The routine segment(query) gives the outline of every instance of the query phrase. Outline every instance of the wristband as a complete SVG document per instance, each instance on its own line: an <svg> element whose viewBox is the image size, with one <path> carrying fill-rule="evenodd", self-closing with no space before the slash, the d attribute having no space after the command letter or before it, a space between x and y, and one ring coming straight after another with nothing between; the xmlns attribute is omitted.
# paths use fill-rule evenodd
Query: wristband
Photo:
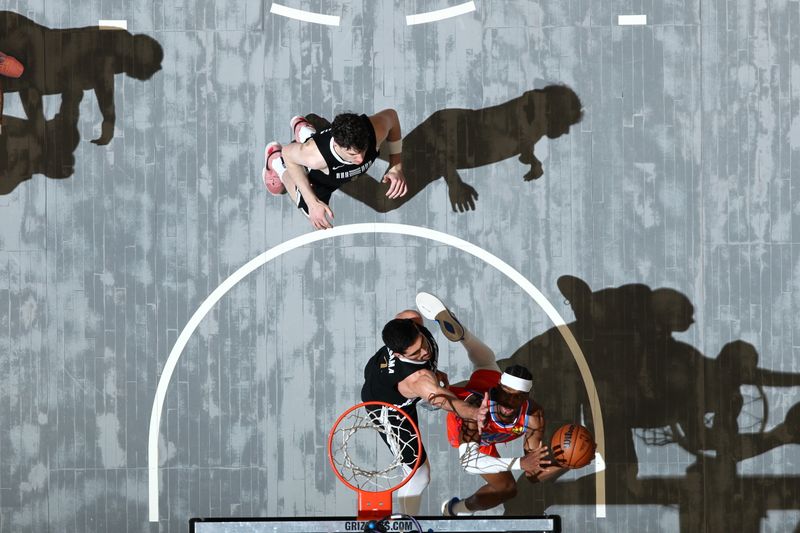
<svg viewBox="0 0 800 533"><path fill-rule="evenodd" d="M388 139L386 143L389 150L389 155L394 155L402 153L402 146L403 142L401 138L400 140L394 141L388 141Z"/></svg>

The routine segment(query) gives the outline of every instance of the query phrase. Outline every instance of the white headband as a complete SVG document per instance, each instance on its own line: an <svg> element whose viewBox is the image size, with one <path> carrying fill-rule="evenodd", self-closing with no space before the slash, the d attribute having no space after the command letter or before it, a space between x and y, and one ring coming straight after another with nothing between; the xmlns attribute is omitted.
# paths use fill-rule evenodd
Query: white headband
<svg viewBox="0 0 800 533"><path fill-rule="evenodd" d="M526 393L531 391L533 384L531 380L520 378L504 372L501 376L500 383L515 390L521 391Z"/></svg>

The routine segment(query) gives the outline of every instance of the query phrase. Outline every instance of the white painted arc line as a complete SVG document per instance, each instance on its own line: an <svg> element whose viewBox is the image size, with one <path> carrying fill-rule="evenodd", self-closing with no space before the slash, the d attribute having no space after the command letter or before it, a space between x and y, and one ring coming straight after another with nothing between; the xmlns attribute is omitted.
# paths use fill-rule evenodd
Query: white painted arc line
<svg viewBox="0 0 800 533"><path fill-rule="evenodd" d="M160 420L167 389L178 360L189 340L200 323L206 315L225 294L242 279L254 270L272 259L296 248L314 242L321 239L301 239L307 236L316 236L325 232L314 232L285 242L256 257L241 267L230 276L207 297L189 320L179 336L166 361L157 385L156 393L152 410L148 435L148 482L150 502L149 507L149 521L154 522L158 521L158 443Z"/></svg>
<svg viewBox="0 0 800 533"><path fill-rule="evenodd" d="M604 435L604 426L596 388L590 370L580 347L562 317L538 289L521 274L499 258L475 245L454 236L426 228L402 224L382 223L366 223L339 226L332 229L305 234L289 240L274 247L246 263L219 285L202 303L181 332L168 357L158 381L148 432L148 474L149 518L150 522L157 522L159 513L158 445L160 421L167 389L178 360L190 338L205 316L228 291L245 277L261 266L291 250L322 240L347 235L366 233L387 233L414 236L435 241L455 247L480 259L494 267L520 286L545 312L561 334L577 363L588 394L593 420L598 452L605 456ZM606 517L605 488L605 471L596 473L596 518Z"/></svg>
<svg viewBox="0 0 800 533"><path fill-rule="evenodd" d="M438 10L410 15L406 16L407 25L414 25L438 21L475 11L476 7L474 1L471 0L462 4Z"/></svg>
<svg viewBox="0 0 800 533"><path fill-rule="evenodd" d="M291 8L277 3L272 3L270 9L271 13L298 20L314 23L333 26L339 26L341 17L333 15L328 15Z"/></svg>
<svg viewBox="0 0 800 533"><path fill-rule="evenodd" d="M99 29L120 29L127 30L127 20L100 19L98 22Z"/></svg>
<svg viewBox="0 0 800 533"><path fill-rule="evenodd" d="M647 25L647 15L618 15L618 25Z"/></svg>

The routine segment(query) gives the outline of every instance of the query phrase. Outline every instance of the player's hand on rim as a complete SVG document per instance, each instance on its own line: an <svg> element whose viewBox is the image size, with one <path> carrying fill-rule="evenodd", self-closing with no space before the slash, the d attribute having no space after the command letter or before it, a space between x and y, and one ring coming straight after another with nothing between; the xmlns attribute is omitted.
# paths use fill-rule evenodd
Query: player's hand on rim
<svg viewBox="0 0 800 533"><path fill-rule="evenodd" d="M395 199L403 196L407 193L408 187L403 173L401 164L398 164L391 167L384 176L382 180L383 183L389 183L389 187L386 193L386 196L391 199Z"/></svg>
<svg viewBox="0 0 800 533"><path fill-rule="evenodd" d="M318 199L317 201L309 205L309 218L311 223L315 229L328 229L333 227L332 222L334 216L332 211L328 205Z"/></svg>

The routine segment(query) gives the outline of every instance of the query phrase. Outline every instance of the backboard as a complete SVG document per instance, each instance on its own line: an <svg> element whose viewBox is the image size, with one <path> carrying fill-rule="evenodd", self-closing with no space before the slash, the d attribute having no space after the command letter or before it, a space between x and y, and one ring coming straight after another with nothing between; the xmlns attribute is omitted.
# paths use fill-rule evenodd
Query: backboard
<svg viewBox="0 0 800 533"><path fill-rule="evenodd" d="M190 521L190 533L331 533L364 531L367 522L353 519L349 517L322 517L320 518L195 518ZM560 521L557 515L529 517L481 516L451 518L439 517L416 517L424 533L434 532L464 533L489 532L526 532L531 533L548 532L560 532ZM410 521L391 522L390 531L413 533L417 531Z"/></svg>

